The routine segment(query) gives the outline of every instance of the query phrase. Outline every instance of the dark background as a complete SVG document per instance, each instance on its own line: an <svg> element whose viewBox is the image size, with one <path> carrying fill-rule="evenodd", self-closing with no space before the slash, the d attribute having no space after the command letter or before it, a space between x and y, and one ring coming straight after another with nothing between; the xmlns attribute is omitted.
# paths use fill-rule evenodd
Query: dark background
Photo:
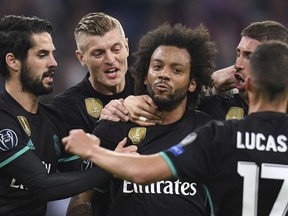
<svg viewBox="0 0 288 216"><path fill-rule="evenodd" d="M55 90L53 94L43 98L43 100L49 100L49 98L81 80L86 72L80 65L74 53L76 48L73 32L76 25L82 16L90 12L97 11L102 11L115 17L121 22L129 40L130 52L129 63L132 64L133 60L132 54L135 50L140 37L148 31L167 21L172 24L180 22L188 26L194 27L202 23L207 26L211 34L212 40L215 41L218 50L217 65L217 69L228 66L233 64L235 60L235 49L240 39L240 33L243 28L247 26L250 22L270 19L278 21L287 26L288 22L288 1L284 0L194 0L0 0L0 12L1 16L9 14L13 14L29 16L37 16L47 19L53 24L56 31L54 38L54 42L57 50L56 55L56 59L58 63L55 80ZM0 91L3 87L3 80L0 80Z"/></svg>

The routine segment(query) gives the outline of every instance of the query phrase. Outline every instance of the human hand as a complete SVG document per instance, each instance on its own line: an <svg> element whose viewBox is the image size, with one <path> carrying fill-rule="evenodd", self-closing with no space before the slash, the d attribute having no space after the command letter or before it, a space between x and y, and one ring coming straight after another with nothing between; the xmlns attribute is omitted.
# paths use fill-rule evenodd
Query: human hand
<svg viewBox="0 0 288 216"><path fill-rule="evenodd" d="M236 80L234 76L234 74L236 71L234 67L234 65L215 71L211 76L213 81L213 85L216 89L218 91L223 92L228 91L236 87Z"/></svg>
<svg viewBox="0 0 288 216"><path fill-rule="evenodd" d="M161 112L158 111L156 106L153 101L152 98L147 95L135 96L131 96L133 95L127 97L124 101L124 105L128 111L130 120L131 121L141 126L151 126L157 124L162 124L161 117Z"/></svg>
<svg viewBox="0 0 288 216"><path fill-rule="evenodd" d="M129 121L128 110L123 106L124 99L117 99L119 100L114 99L116 100L111 100L103 109L101 113L100 120L108 120L116 122L122 121L126 122Z"/></svg>
<svg viewBox="0 0 288 216"><path fill-rule="evenodd" d="M124 139L120 141L114 151L116 152L123 153L137 154L136 155L140 153L137 153L138 148L137 147L136 145L132 145L125 147L124 147L127 142L127 137L124 138Z"/></svg>
<svg viewBox="0 0 288 216"><path fill-rule="evenodd" d="M100 145L100 141L99 138L91 134L86 133L81 129L75 129L70 131L68 136L64 137L62 140L63 145L65 146L65 150L69 152L79 156L83 159L88 159L89 156L92 149L95 145Z"/></svg>

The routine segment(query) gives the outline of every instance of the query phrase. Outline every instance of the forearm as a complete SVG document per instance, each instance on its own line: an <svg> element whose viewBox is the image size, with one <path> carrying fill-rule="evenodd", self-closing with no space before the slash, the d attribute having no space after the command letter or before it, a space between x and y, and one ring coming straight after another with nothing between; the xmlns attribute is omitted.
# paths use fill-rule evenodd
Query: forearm
<svg viewBox="0 0 288 216"><path fill-rule="evenodd" d="M75 216L82 215L89 216L93 216L92 199L93 190L90 190L75 196L71 198L67 211L66 216Z"/></svg>
<svg viewBox="0 0 288 216"><path fill-rule="evenodd" d="M164 160L159 154L149 155L144 155L140 156L136 155L126 154L114 152L97 146L91 146L91 150L87 151L87 156L89 160L106 170L115 176L119 178L124 179L140 184L145 184L153 182L171 177L171 173L168 166Z"/></svg>
<svg viewBox="0 0 288 216"><path fill-rule="evenodd" d="M101 167L117 177L131 181L139 184L143 184L153 182L162 179L170 178L172 174L165 160L159 154L140 156L141 155L119 153L114 151L114 152L99 146L100 142L99 138L95 136L90 134L86 134L83 130L74 130L70 132L69 136L65 137L62 141L65 146L65 150L74 154L78 155L84 159L88 159L97 165ZM120 142L118 145L122 144Z"/></svg>
<svg viewBox="0 0 288 216"><path fill-rule="evenodd" d="M111 175L101 169L97 167L92 168L84 171L72 172L61 172L49 174L39 159L35 154L31 152L27 152L16 159L4 167L5 171L11 176L13 177L41 199L48 201L66 198L73 196L94 187L100 187L105 184L111 179Z"/></svg>
<svg viewBox="0 0 288 216"><path fill-rule="evenodd" d="M57 173L48 175L41 181L39 181L37 185L30 186L30 190L34 193L40 195L38 196L48 201L62 199L77 195L82 192L94 188L92 187L97 187L107 183L111 179L111 175L104 171L98 168L93 168L88 170L76 172L69 172Z"/></svg>
<svg viewBox="0 0 288 216"><path fill-rule="evenodd" d="M83 215L87 216L98 215L107 215L107 212L110 208L111 201L110 198L110 194L108 191L98 190L93 189L80 194L71 198L67 211L66 216L74 216Z"/></svg>

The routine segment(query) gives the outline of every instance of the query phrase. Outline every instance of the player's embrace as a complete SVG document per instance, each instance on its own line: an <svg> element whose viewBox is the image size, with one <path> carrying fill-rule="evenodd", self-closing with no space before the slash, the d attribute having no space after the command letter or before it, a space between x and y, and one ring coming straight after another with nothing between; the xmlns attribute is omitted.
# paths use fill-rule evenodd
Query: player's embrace
<svg viewBox="0 0 288 216"><path fill-rule="evenodd" d="M288 98L288 45L279 41L271 41L260 44L250 56L250 76L246 78L246 88L249 100L249 115L241 120L232 120L224 122L215 121L198 129L190 134L179 143L167 150L154 155L144 156L135 156L119 155L91 143L100 142L97 138L91 138L82 131L77 130L71 132L69 137L63 139L66 149L92 161L117 176L141 184L174 177L186 178L205 183L210 191L212 200L214 204L214 215L229 216L240 216L287 215L288 198L287 194L288 186L288 154L287 149L288 139L288 119L286 113Z"/></svg>

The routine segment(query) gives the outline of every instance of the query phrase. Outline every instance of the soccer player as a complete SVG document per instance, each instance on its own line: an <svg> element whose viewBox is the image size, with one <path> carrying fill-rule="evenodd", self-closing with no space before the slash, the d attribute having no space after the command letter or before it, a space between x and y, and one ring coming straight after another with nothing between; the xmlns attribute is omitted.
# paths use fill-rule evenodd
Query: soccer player
<svg viewBox="0 0 288 216"><path fill-rule="evenodd" d="M80 162L77 157L66 154L60 140L68 133L58 112L54 107L39 103L40 96L53 92L53 78L57 64L55 57L55 49L52 38L53 28L50 22L36 17L29 17L9 15L0 18L0 73L5 79L5 88L0 94L0 207L0 215L27 215L44 216L46 212L47 201L66 198L100 185L111 177L106 172L95 168L84 171L72 172L57 172L78 169Z"/></svg>
<svg viewBox="0 0 288 216"><path fill-rule="evenodd" d="M254 22L241 31L241 39L236 49L237 57L234 67L228 67L222 70L217 71L216 74L212 73L212 78L214 79L214 83L219 89L224 88L225 90L229 90L229 88L236 87L239 93L233 94L218 94L211 96L203 97L200 102L198 109L208 113L214 118L219 120L240 119L248 113L248 108L247 99L244 86L245 86L245 79L249 74L249 60L251 54L257 46L263 42L270 40L279 40L288 43L288 29L280 23L270 20L266 20L268 21ZM155 118L155 106L149 106L154 102L147 96L130 96L125 99L124 105L129 111L130 120L141 125L147 125ZM114 112L123 119L124 113ZM139 119L141 116L146 118L147 122L142 122L143 118ZM226 81L222 81L223 77Z"/></svg>
<svg viewBox="0 0 288 216"><path fill-rule="evenodd" d="M60 110L69 126L69 129L80 128L87 132L91 133L96 126L103 108L109 102L114 99L126 98L129 95L134 93L133 88L133 80L128 70L128 63L129 49L128 42L121 24L117 19L101 12L93 12L82 17L75 29L74 33L77 46L76 55L80 63L83 67L87 68L88 72L82 81L76 85L71 87L53 98L52 104Z"/></svg>
<svg viewBox="0 0 288 216"><path fill-rule="evenodd" d="M287 186L286 180L288 171L288 132L287 128L288 120L286 113L288 98L288 44L278 41L270 41L259 44L250 57L249 65L250 73L245 82L245 87L247 91L249 100L249 114L240 120L222 121L213 121L193 132L179 143L165 151L153 155L141 156L132 156L114 153L99 146L100 140L94 136L85 134L82 130L71 131L69 136L63 139L66 150L70 151L92 161L117 176L124 179L141 184L145 184L174 177L182 179L190 179L207 184L210 191L212 200L217 208L214 215L228 216L249 215L287 215L287 206L288 202L286 194Z"/></svg>
<svg viewBox="0 0 288 216"><path fill-rule="evenodd" d="M118 122L101 120L93 132L97 136L102 140L102 147L113 149L125 136L129 137L128 143L137 145L139 154L152 154L167 148L180 141L194 129L206 123L211 119L207 114L193 110L203 87L211 83L211 74L214 70L215 47L210 39L208 30L201 25L194 29L178 24L171 26L167 24L159 27L143 36L140 41L139 46L135 54L136 60L132 68L131 73L135 81L135 93L140 95L147 94L152 98L162 115L162 124L148 127L141 127L131 122ZM159 182L144 186L139 185L117 179L113 179L112 199L113 203L110 215L136 215L140 216L149 215L177 215L181 216L196 215L209 215L209 205L205 187L192 181L176 179L172 181Z"/></svg>
<svg viewBox="0 0 288 216"><path fill-rule="evenodd" d="M235 80L235 86L238 90L239 93L235 94L219 95L215 95L205 98L200 104L199 109L210 114L216 119L223 120L236 119L240 119L248 113L247 93L245 89L245 78L250 74L249 62L250 56L253 52L256 47L263 42L270 40L279 40L288 43L288 29L280 23L273 21L267 20L269 21L254 22L245 28L241 33L241 39L236 49L237 56L236 61L234 66L235 70L234 76ZM219 73L218 77L222 75Z"/></svg>
<svg viewBox="0 0 288 216"><path fill-rule="evenodd" d="M94 12L83 16L75 28L74 33L77 49L75 53L81 65L89 70L83 80L74 86L55 96L52 100L52 104L61 111L69 130L79 128L91 134L95 126L97 126L99 118L105 105L111 101L117 103L125 98L129 95L134 94L134 82L128 70L128 61L129 51L128 40L125 36L125 33L119 20L111 16L101 12ZM68 212L73 211L71 214L83 214L83 212L78 212L77 206L80 205L83 207L87 206L87 211L92 211L99 212L97 214L103 215L106 210L109 206L106 201L109 200L109 195L103 189L97 188L98 194L92 198L90 194L95 194L92 190L73 197L68 208ZM94 211L89 203L97 196L97 202L93 204ZM84 168L89 168L91 165L88 160ZM129 118L126 115L126 122Z"/></svg>

